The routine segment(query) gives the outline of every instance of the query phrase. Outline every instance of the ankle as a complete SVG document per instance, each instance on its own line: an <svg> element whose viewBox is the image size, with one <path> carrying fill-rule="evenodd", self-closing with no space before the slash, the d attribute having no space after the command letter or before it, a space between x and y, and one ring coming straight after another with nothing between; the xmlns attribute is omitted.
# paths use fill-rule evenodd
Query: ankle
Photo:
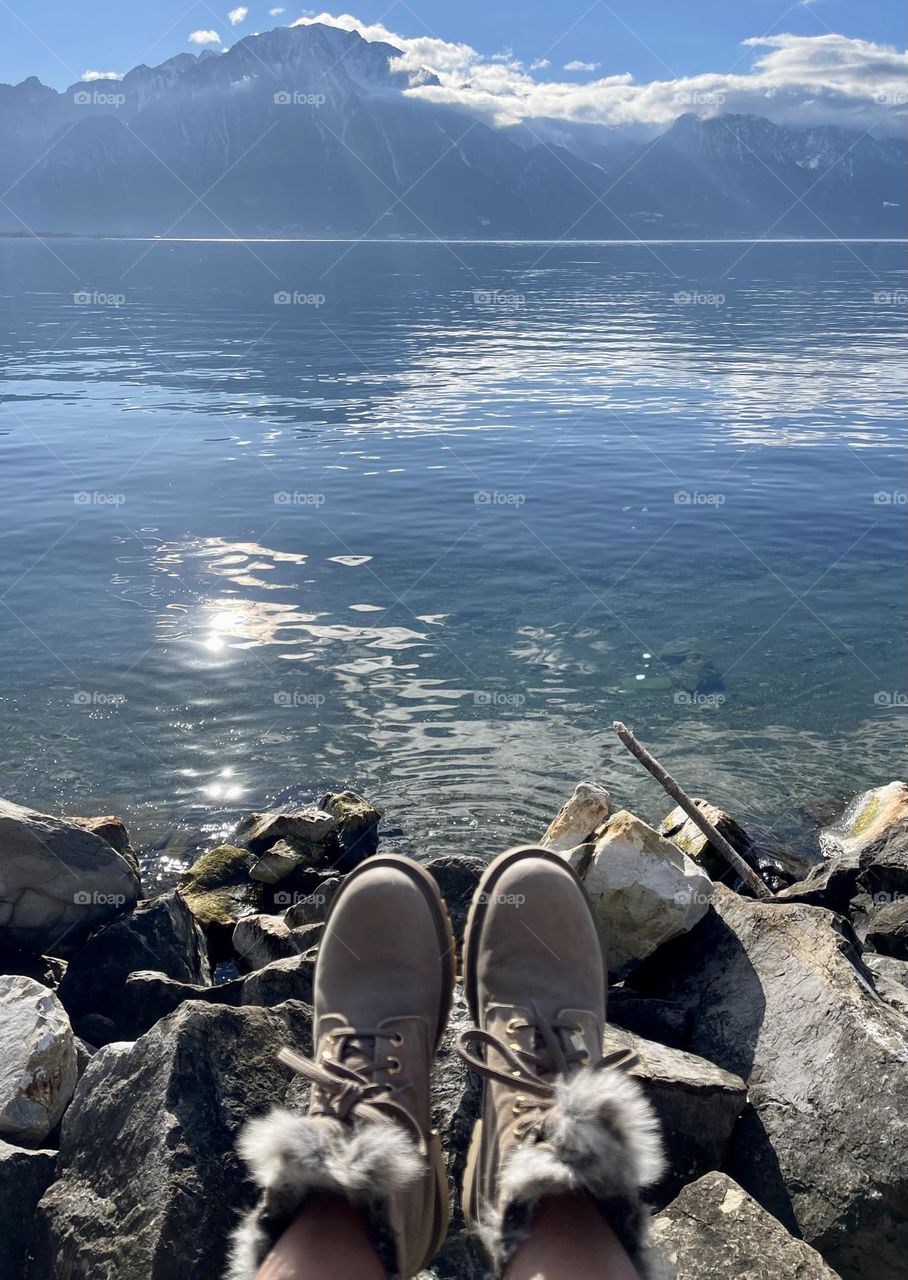
<svg viewBox="0 0 908 1280"><path fill-rule="evenodd" d="M320 1193L311 1196L268 1254L257 1273L256 1280L325 1280L329 1277L356 1276L361 1280L386 1280L387 1274L372 1246L364 1214L340 1196Z"/></svg>
<svg viewBox="0 0 908 1280"><path fill-rule="evenodd" d="M529 1237L517 1251L506 1273L506 1280L553 1280L557 1277L571 1276L571 1280L638 1280L638 1274L617 1237L590 1196L584 1193L546 1197L540 1203L534 1218Z"/></svg>

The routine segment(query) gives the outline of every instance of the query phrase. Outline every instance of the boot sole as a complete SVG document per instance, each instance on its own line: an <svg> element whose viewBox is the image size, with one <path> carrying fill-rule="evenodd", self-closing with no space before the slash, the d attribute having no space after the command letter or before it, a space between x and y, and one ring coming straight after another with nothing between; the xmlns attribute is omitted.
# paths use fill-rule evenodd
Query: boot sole
<svg viewBox="0 0 908 1280"><path fill-rule="evenodd" d="M541 858L569 872L574 879L595 921L595 916L585 888L573 868L559 855L535 846L521 846L503 852L490 863L478 884L469 910L463 949L463 977L465 993L474 1025L482 1030L479 1013L475 967L478 938L484 921L489 898L493 896L493 887L504 871L517 862L529 856ZM463 1213L469 1222L477 1224L481 1217L481 1199L479 1195L477 1174L482 1146L483 1127L481 1118L474 1123L463 1178L461 1203Z"/></svg>
<svg viewBox="0 0 908 1280"><path fill-rule="evenodd" d="M369 857L345 878L344 885L358 875L376 866L389 866L404 871L423 892L437 929L441 952L443 1000L440 1009L432 1058L438 1053L449 1020L456 977L456 946L453 930L447 908L436 881L417 861L399 854L377 854ZM435 1212L431 1247L417 1270L424 1270L440 1249L447 1235L450 1216L450 1208L447 1176L440 1136L434 1129L429 1137L429 1164L433 1174L435 1186ZM335 897L326 916L326 928L337 904L343 895L342 889Z"/></svg>

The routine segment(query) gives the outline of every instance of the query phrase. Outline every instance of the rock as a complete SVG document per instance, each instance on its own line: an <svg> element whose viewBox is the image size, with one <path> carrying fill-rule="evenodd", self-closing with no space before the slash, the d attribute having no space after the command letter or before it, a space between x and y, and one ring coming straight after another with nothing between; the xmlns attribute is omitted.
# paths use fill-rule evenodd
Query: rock
<svg viewBox="0 0 908 1280"><path fill-rule="evenodd" d="M447 906L459 956L462 947L469 908L486 865L482 860L474 857L449 855L437 858L426 864L426 868L434 877Z"/></svg>
<svg viewBox="0 0 908 1280"><path fill-rule="evenodd" d="M712 659L683 642L663 647L656 655L658 661L668 668L673 685L691 695L716 693L721 691L724 687L723 681Z"/></svg>
<svg viewBox="0 0 908 1280"><path fill-rule="evenodd" d="M875 976L879 976L905 987L908 991L908 961L894 958L889 956L876 954L865 951L862 956L862 960Z"/></svg>
<svg viewBox="0 0 908 1280"><path fill-rule="evenodd" d="M31 978L15 975L0 976L0 1137L28 1145L42 1143L58 1123L76 1087L78 1068L74 1036L63 1006L51 991Z"/></svg>
<svg viewBox="0 0 908 1280"><path fill-rule="evenodd" d="M136 903L140 883L134 870L106 841L72 823L0 800L0 938L5 946L15 946L38 952L55 951L65 942L68 947L94 927L116 917Z"/></svg>
<svg viewBox="0 0 908 1280"><path fill-rule="evenodd" d="M609 816L611 809L611 796L605 788L594 782L581 782L551 824L540 842L541 847L556 852L568 852L577 846L591 842L595 832Z"/></svg>
<svg viewBox="0 0 908 1280"><path fill-rule="evenodd" d="M609 1022L634 1034L678 1050L683 1047L686 1035L687 1013L682 1005L673 1001L643 997L631 988L623 986L609 987L607 1005L607 1016Z"/></svg>
<svg viewBox="0 0 908 1280"><path fill-rule="evenodd" d="M774 892L791 884L804 869L801 859L777 847L768 849L758 844L731 815L702 798L694 798L694 804L720 833ZM681 807L677 806L663 820L659 827L659 832L674 843L703 868L714 881L720 881L740 892L744 887L744 883L709 841L706 836Z"/></svg>
<svg viewBox="0 0 908 1280"><path fill-rule="evenodd" d="M750 1104L736 1127L725 1168L771 1213L815 1247L846 1280L894 1280L903 1274L908 1234L908 1019L878 998L866 970L860 965L856 938L844 920L816 907L747 900L717 885L712 910L690 934L671 943L631 975L630 984L646 994L679 1000L689 1010L687 1048L742 1076L748 1085Z"/></svg>
<svg viewBox="0 0 908 1280"><path fill-rule="evenodd" d="M229 845L222 845L201 856L180 879L177 888L205 933L214 959L228 958L234 925L245 916L255 914L260 908L262 885L249 880L249 872L255 860L248 850Z"/></svg>
<svg viewBox="0 0 908 1280"><path fill-rule="evenodd" d="M908 961L908 896L878 906L872 914L865 936L867 944L880 954Z"/></svg>
<svg viewBox="0 0 908 1280"><path fill-rule="evenodd" d="M129 973L140 970L155 969L178 981L205 985L211 981L205 938L186 902L176 891L171 892L139 905L133 913L96 933L71 959L58 993L71 1018L81 1019L92 1013L101 1013L119 1027L124 1015L123 1003Z"/></svg>
<svg viewBox="0 0 908 1280"><path fill-rule="evenodd" d="M306 953L274 961L250 975L207 987L178 982L159 973L144 971L131 974L126 984L130 1012L129 1031L131 1039L142 1035L186 1002L194 1002L235 1007L254 1005L270 1007L288 1000L311 1001L315 959Z"/></svg>
<svg viewBox="0 0 908 1280"><path fill-rule="evenodd" d="M608 1026L605 1037L605 1052L631 1048L638 1056L640 1062L628 1073L640 1080L660 1119L668 1169L654 1196L654 1203L663 1204L674 1197L684 1184L722 1165L734 1127L747 1102L747 1087L738 1075L724 1070L703 1058L644 1039L614 1026Z"/></svg>
<svg viewBox="0 0 908 1280"><path fill-rule="evenodd" d="M233 936L233 948L241 963L241 967L248 971L256 969L275 960L297 954L290 937L290 930L281 916L257 914L245 918L237 923Z"/></svg>
<svg viewBox="0 0 908 1280"><path fill-rule="evenodd" d="M342 882L340 877L318 879L315 887L304 893L297 892L292 895L292 905L286 906L284 913L284 922L291 928L325 921L332 901ZM282 896L276 893L275 897L277 906L285 906L284 902L276 900Z"/></svg>
<svg viewBox="0 0 908 1280"><path fill-rule="evenodd" d="M478 1077L469 1071L456 1051L455 1044L460 1033L473 1025L462 990L459 984L455 989L450 1021L433 1067L432 1090L434 1127L441 1133L451 1197L451 1220L446 1240L432 1267L433 1273L444 1280L487 1280L489 1270L475 1235L467 1229L461 1209L461 1189L473 1127L480 1114L483 1087Z"/></svg>
<svg viewBox="0 0 908 1280"><path fill-rule="evenodd" d="M24 1275L27 1255L32 1241L36 1208L45 1191L54 1178L57 1154L54 1150L25 1150L0 1141L0 1220L4 1224L0 1235L0 1275L6 1280L15 1280Z"/></svg>
<svg viewBox="0 0 908 1280"><path fill-rule="evenodd" d="M32 952L16 948L0 947L0 974L16 974L29 977L52 990L56 990L67 968L67 962L57 957L38 955Z"/></svg>
<svg viewBox="0 0 908 1280"><path fill-rule="evenodd" d="M378 845L378 828L383 814L381 810L353 791L346 790L338 793L328 793L320 800L320 808L333 816L337 823L337 833L341 847L341 857L336 866L342 872L349 871L365 858L376 852Z"/></svg>
<svg viewBox="0 0 908 1280"><path fill-rule="evenodd" d="M233 942L234 949L241 961L241 967L248 971L260 969L275 960L294 956L302 953L317 945L324 925L319 922L290 929L280 916L256 915L241 920L235 928Z"/></svg>
<svg viewBox="0 0 908 1280"><path fill-rule="evenodd" d="M703 868L715 881L734 875L724 859L712 846L706 836L681 807L677 805L663 820L658 829L660 834L669 839ZM751 865L756 866L749 857L750 843L746 832L729 814L703 799L694 797L693 801L696 806L712 824Z"/></svg>
<svg viewBox="0 0 908 1280"><path fill-rule="evenodd" d="M848 913L852 899L867 894L880 905L908 895L908 788L902 782L893 782L884 787L866 792L851 802L839 823L821 833L821 843L828 856L827 861L814 868L805 878L784 890L779 896L783 900L823 906L842 913Z"/></svg>
<svg viewBox="0 0 908 1280"><path fill-rule="evenodd" d="M137 858L131 847L128 831L122 819L116 816L110 815L96 818L71 817L67 820L101 837L124 858L139 876L140 870Z"/></svg>
<svg viewBox="0 0 908 1280"><path fill-rule="evenodd" d="M836 1273L829 1268L819 1254L802 1241L793 1238L784 1227L724 1173L711 1172L684 1188L673 1202L655 1217L652 1226L653 1243L669 1264L676 1268L676 1280L728 1280L733 1277L749 1280L837 1280Z"/></svg>
<svg viewBox="0 0 908 1280"><path fill-rule="evenodd" d="M213 1007L196 1001L183 1007L136 1042L111 1044L94 1056L62 1126L58 1176L39 1204L31 1278L65 1276L67 1280L92 1280L120 1276L138 1280L219 1280L223 1276L229 1228L256 1196L233 1147L243 1121L283 1101L290 1073L275 1058L280 1046L291 1043L305 1053L311 1051L311 1011L295 1001L275 1009Z"/></svg>
<svg viewBox="0 0 908 1280"><path fill-rule="evenodd" d="M234 838L259 857L279 843L285 842L298 851L304 861L311 866L321 860L325 850L337 850L339 846L335 836L338 825L337 818L315 805L283 812L254 813L245 819L236 830Z"/></svg>
<svg viewBox="0 0 908 1280"><path fill-rule="evenodd" d="M610 975L617 978L670 939L692 928L705 914L714 888L710 879L687 855L630 812L622 810L608 818L583 880L603 926Z"/></svg>
<svg viewBox="0 0 908 1280"><path fill-rule="evenodd" d="M283 839L275 844L254 863L249 872L251 879L267 884L275 884L285 879L302 865L306 865L303 855L295 850Z"/></svg>
<svg viewBox="0 0 908 1280"><path fill-rule="evenodd" d="M830 857L856 853L893 839L904 839L908 830L908 787L904 782L894 781L884 786L866 791L851 801L842 817L820 833L820 846L825 856Z"/></svg>

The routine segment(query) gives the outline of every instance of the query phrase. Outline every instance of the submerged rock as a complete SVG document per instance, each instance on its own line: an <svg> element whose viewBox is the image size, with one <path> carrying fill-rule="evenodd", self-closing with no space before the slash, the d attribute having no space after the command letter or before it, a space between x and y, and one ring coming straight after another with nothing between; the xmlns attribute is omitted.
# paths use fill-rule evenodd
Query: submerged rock
<svg viewBox="0 0 908 1280"><path fill-rule="evenodd" d="M56 1276L79 1280L119 1276L136 1280L222 1280L229 1230L256 1195L233 1148L243 1122L283 1101L290 1073L276 1061L280 1046L291 1043L303 1053L311 1052L311 1010L293 1001L277 1009L213 1007L202 1003L187 1004L136 1042L112 1044L94 1055L62 1127L58 1177L39 1203L31 1280Z"/></svg>
<svg viewBox="0 0 908 1280"><path fill-rule="evenodd" d="M691 929L705 914L714 888L711 880L687 855L630 812L622 810L607 819L583 880L603 927L609 970L614 979L621 976L667 941Z"/></svg>
<svg viewBox="0 0 908 1280"><path fill-rule="evenodd" d="M749 1280L837 1280L836 1274L815 1250L790 1235L781 1224L724 1173L712 1172L684 1188L673 1202L654 1218L651 1237L655 1248L675 1270L676 1280L729 1280L733 1277Z"/></svg>
<svg viewBox="0 0 908 1280"><path fill-rule="evenodd" d="M609 792L597 783L581 782L550 825L540 842L541 847L554 852L566 853L581 845L591 842L595 834L611 813L611 798Z"/></svg>
<svg viewBox="0 0 908 1280"><path fill-rule="evenodd" d="M139 896L139 878L124 858L105 840L71 822L0 800L0 940L4 945L22 947L39 953L54 950L64 943L69 947L98 925L107 922L132 907Z"/></svg>
<svg viewBox="0 0 908 1280"><path fill-rule="evenodd" d="M712 659L693 647L689 647L685 642L678 642L662 648L656 655L659 662L669 670L670 679L675 687L691 695L698 694L702 695L720 692L724 687L721 676Z"/></svg>
<svg viewBox="0 0 908 1280"><path fill-rule="evenodd" d="M687 1048L742 1076L747 1083L751 1104L735 1128L725 1169L768 1210L817 1249L845 1280L895 1280L902 1275L908 1236L908 1019L879 999L859 959L855 935L840 918L816 907L747 900L717 885L712 909L698 926L634 972L628 981L645 993L679 1001L688 1009Z"/></svg>
<svg viewBox="0 0 908 1280"><path fill-rule="evenodd" d="M63 1006L49 989L30 978L16 975L0 976L0 1136L10 1141L33 1145L43 1142L58 1123L76 1087L78 1072L77 1053L74 1036Z"/></svg>

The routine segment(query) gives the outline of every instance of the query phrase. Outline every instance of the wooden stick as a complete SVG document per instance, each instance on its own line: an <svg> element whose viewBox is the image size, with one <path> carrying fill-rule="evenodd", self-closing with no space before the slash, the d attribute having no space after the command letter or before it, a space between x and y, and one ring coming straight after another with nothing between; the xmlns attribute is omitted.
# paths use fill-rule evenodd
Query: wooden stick
<svg viewBox="0 0 908 1280"><path fill-rule="evenodd" d="M682 789L678 783L639 742L628 728L621 721L614 721L613 725L618 737L631 753L648 771L680 806L703 833L713 847L748 886L759 899L767 899L772 897L770 890L750 866L704 815Z"/></svg>

